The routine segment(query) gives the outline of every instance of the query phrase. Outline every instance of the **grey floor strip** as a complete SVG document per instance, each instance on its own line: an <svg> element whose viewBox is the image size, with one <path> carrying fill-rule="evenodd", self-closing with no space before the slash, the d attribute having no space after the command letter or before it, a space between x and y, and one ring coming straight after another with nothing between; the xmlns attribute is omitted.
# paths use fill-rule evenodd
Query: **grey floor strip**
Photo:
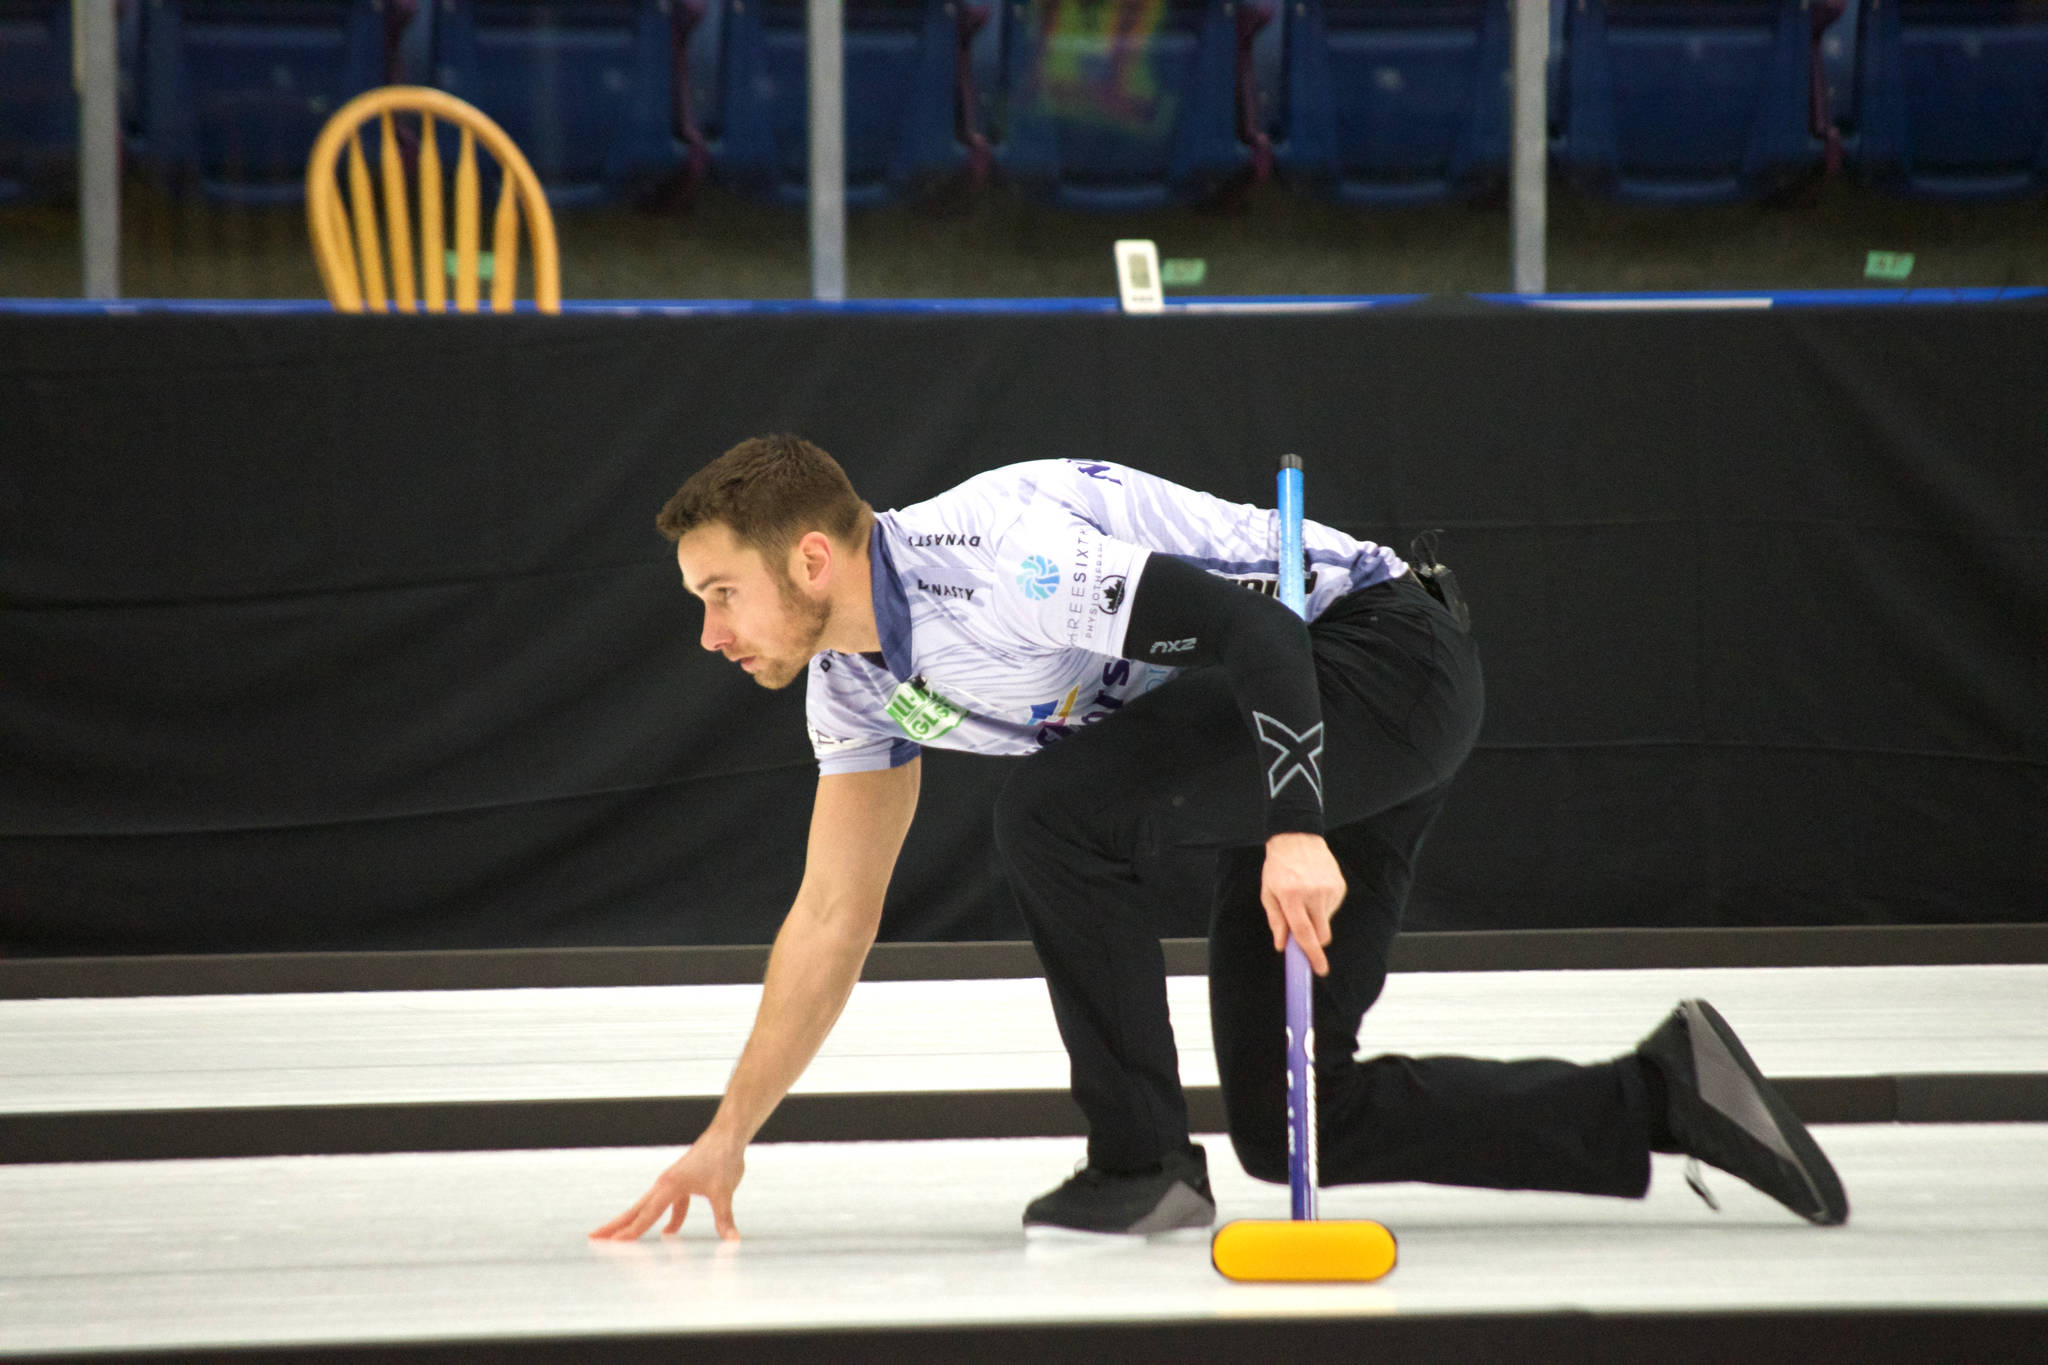
<svg viewBox="0 0 2048 1365"><path fill-rule="evenodd" d="M170 1110L23 1113L0 1115L0 1164L337 1154L680 1145L708 1124L718 1101L713 1097L692 1098L385 1104ZM758 1141L919 1140L1080 1135L1085 1131L1078 1108L1063 1090L1010 1090L977 1092L887 1092L791 1095L762 1130ZM1805 1121L1816 1123L2048 1122L2048 1073L1783 1078L1774 1082ZM1191 1123L1198 1132L1225 1128L1220 1092L1214 1087L1192 1087L1187 1092Z"/></svg>
<svg viewBox="0 0 2048 1365"><path fill-rule="evenodd" d="M0 999L759 983L768 957L765 946L721 946L0 959ZM1404 972L1798 966L1945 965L2048 962L2048 923L1949 926L1857 926L1745 929L1610 929L1409 933L1394 942L1392 968ZM1032 977L1042 971L1028 942L878 944L862 976L868 980L946 980ZM1164 943L1169 973L1198 976L1206 971L1206 942L1175 938Z"/></svg>

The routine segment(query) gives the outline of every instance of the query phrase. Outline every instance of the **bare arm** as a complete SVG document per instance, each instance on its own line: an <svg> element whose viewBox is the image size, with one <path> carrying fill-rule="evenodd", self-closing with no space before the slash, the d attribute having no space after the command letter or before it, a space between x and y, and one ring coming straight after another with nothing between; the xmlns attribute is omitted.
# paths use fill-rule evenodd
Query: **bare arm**
<svg viewBox="0 0 2048 1365"><path fill-rule="evenodd" d="M808 1065L843 1010L877 932L886 888L916 806L922 761L915 759L901 767L883 771L820 777L810 829L803 882L771 952L754 1029L706 1136L744 1148Z"/></svg>
<svg viewBox="0 0 2048 1365"><path fill-rule="evenodd" d="M697 1141L630 1210L594 1232L592 1237L634 1240L673 1208L667 1231L679 1229L693 1193L708 1199L720 1236L737 1236L730 1213L731 1194L743 1173L743 1150L813 1058L839 1016L858 977L879 925L886 888L915 810L921 774L920 759L890 770L820 777L817 787L802 884L773 946L755 1024L715 1117Z"/></svg>

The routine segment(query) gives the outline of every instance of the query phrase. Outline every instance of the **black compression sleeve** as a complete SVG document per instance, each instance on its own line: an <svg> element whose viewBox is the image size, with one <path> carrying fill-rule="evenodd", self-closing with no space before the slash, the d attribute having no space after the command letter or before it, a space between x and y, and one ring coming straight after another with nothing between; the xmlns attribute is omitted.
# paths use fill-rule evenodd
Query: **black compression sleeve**
<svg viewBox="0 0 2048 1365"><path fill-rule="evenodd" d="M1266 832L1324 832L1320 760L1324 736L1308 627L1293 611L1273 597L1237 585L1157 551L1148 558L1132 597L1124 655L1134 660L1172 665L1219 664L1225 669L1246 724L1258 744L1266 802Z"/></svg>

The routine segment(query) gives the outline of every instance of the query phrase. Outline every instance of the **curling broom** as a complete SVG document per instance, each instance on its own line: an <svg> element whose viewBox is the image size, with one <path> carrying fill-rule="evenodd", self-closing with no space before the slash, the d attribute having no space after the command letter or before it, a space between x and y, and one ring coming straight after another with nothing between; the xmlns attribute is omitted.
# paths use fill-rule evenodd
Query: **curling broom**
<svg viewBox="0 0 2048 1365"><path fill-rule="evenodd" d="M1395 1267L1396 1241L1385 1225L1369 1220L1317 1220L1318 1172L1311 967L1304 949L1290 936L1284 959L1290 1207L1290 1220L1235 1220L1222 1226L1212 1238L1212 1264L1227 1278L1243 1281L1374 1281ZM1306 615L1303 581L1303 475L1299 456L1282 455L1278 483L1280 533L1278 584L1280 598L1298 615Z"/></svg>

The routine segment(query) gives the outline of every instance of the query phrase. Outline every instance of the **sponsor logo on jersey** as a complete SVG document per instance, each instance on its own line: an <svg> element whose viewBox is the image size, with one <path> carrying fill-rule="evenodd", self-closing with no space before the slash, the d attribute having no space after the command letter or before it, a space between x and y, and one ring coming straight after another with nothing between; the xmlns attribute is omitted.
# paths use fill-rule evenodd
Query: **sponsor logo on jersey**
<svg viewBox="0 0 2048 1365"><path fill-rule="evenodd" d="M1075 462L1080 472L1089 477L1121 486L1121 481L1116 475L1114 466L1097 462Z"/></svg>
<svg viewBox="0 0 2048 1365"><path fill-rule="evenodd" d="M1258 573L1238 575L1217 573L1216 576L1244 588L1270 597L1278 595L1278 573ZM1314 569L1308 569L1304 578L1304 596L1314 593L1319 575Z"/></svg>
<svg viewBox="0 0 2048 1365"><path fill-rule="evenodd" d="M1077 686L1068 692L1063 700L1055 700L1033 705L1030 712L1032 722L1048 722L1063 724L1078 695L1079 689Z"/></svg>
<svg viewBox="0 0 2048 1365"><path fill-rule="evenodd" d="M1077 710L1084 688L1095 686L1090 682L1077 683L1061 700L1032 705L1030 713L1032 722L1038 725L1034 740L1042 747L1066 736L1074 729L1102 720L1121 708L1126 699L1108 689L1128 684L1131 674L1131 661L1118 659L1105 663L1101 672L1101 685L1084 705Z"/></svg>
<svg viewBox="0 0 2048 1365"><path fill-rule="evenodd" d="M807 724L808 733L815 754L822 756L863 743L859 738L844 737L825 734L815 727Z"/></svg>
<svg viewBox="0 0 2048 1365"><path fill-rule="evenodd" d="M955 585L928 582L918 575L916 581L918 589L942 598L972 601L975 592L974 588Z"/></svg>
<svg viewBox="0 0 2048 1365"><path fill-rule="evenodd" d="M1069 643L1076 647L1093 650L1100 649L1099 641L1108 631L1098 610L1107 578L1103 576L1104 545L1094 528L1081 520L1074 524L1071 548L1071 568L1067 576L1065 634Z"/></svg>
<svg viewBox="0 0 2048 1365"><path fill-rule="evenodd" d="M1180 639L1155 641L1147 653L1154 654L1178 654L1192 651L1197 643L1198 637L1189 637Z"/></svg>
<svg viewBox="0 0 2048 1365"><path fill-rule="evenodd" d="M1023 561L1016 579L1018 585L1028 598L1034 601L1043 601L1051 597L1057 589L1060 581L1059 566L1040 555L1034 555Z"/></svg>
<svg viewBox="0 0 2048 1365"><path fill-rule="evenodd" d="M966 719L969 712L928 688L921 674L898 686L887 703L886 713L908 737L920 743L930 742L956 728Z"/></svg>
<svg viewBox="0 0 2048 1365"><path fill-rule="evenodd" d="M1096 605L1103 614L1114 615L1119 611L1125 599L1126 591L1126 580L1124 575L1106 575L1098 585L1096 592Z"/></svg>
<svg viewBox="0 0 2048 1365"><path fill-rule="evenodd" d="M979 548L982 539L979 534L954 533L922 533L909 535L906 539L907 546L918 548L943 547L964 548Z"/></svg>

